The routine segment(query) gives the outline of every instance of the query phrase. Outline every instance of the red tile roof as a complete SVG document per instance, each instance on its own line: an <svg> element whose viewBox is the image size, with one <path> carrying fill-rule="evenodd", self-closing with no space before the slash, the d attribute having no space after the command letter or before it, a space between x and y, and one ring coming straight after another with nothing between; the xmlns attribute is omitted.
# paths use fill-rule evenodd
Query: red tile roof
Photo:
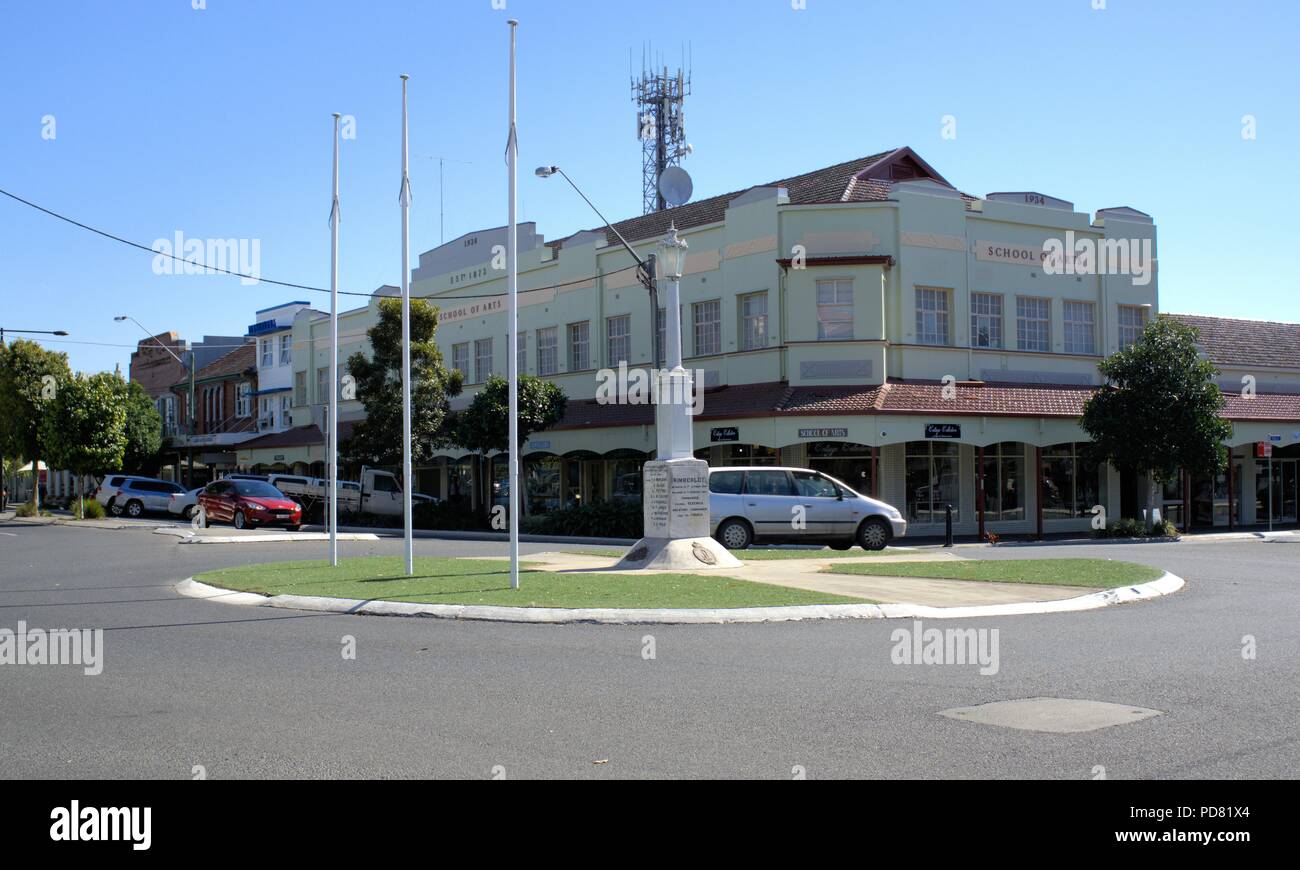
<svg viewBox="0 0 1300 870"><path fill-rule="evenodd" d="M699 420L757 417L860 415L919 415L1076 418L1082 415L1084 404L1097 388L1077 385L992 384L984 382L957 382L955 398L944 399L942 383L893 381L883 385L841 386L794 386L781 382L729 386L705 391ZM653 424L653 407L646 405L601 405L593 400L569 401L565 417L555 429L598 428ZM1259 394L1251 400L1229 393L1223 417L1230 420L1300 421L1300 395Z"/></svg>

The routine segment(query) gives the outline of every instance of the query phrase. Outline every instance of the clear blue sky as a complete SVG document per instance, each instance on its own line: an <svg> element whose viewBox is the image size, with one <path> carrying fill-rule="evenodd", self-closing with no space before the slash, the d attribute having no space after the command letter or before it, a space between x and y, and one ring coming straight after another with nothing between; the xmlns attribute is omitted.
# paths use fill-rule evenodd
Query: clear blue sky
<svg viewBox="0 0 1300 870"><path fill-rule="evenodd" d="M674 64L687 41L692 48L694 85L686 116L697 196L724 192L906 144L967 193L1032 189L1074 201L1082 211L1127 204L1153 214L1159 226L1161 307L1165 310L1300 321L1293 224L1300 150L1300 3L1110 0L1097 12L1089 0L810 0L796 12L788 0L659 0L655 2L511 0L502 12L488 0L312 0L207 0L203 11L182 0L10 2L0 8L0 187L145 245L171 236L260 239L263 277L328 287L330 138L333 110L357 117L357 138L343 149L341 286L363 292L399 280L399 72L412 74L412 256L439 243L437 154L446 156L446 237L505 223L506 18L519 18L521 213L551 239L598 223L566 185L532 177L532 166L561 163L612 219L638 214L640 159L628 89L629 54L651 37ZM69 351L75 370L123 369L140 331L111 319L125 312L158 332L242 334L257 309L300 297L327 308L329 297L217 276L154 276L151 256L86 233L0 197L0 326L68 330L77 343L49 344ZM957 117L957 139L941 138L941 117ZM1258 139L1243 140L1241 118L1256 116ZM55 116L56 139L41 138L45 115Z"/></svg>

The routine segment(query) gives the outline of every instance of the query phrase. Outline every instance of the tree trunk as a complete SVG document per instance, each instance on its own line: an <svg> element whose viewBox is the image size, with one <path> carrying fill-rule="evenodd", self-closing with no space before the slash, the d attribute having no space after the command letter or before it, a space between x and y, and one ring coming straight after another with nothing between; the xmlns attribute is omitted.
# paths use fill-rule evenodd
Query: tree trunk
<svg viewBox="0 0 1300 870"><path fill-rule="evenodd" d="M40 464L39 453L32 460L33 487L31 503L39 515L40 503L40 473L39 468Z"/></svg>

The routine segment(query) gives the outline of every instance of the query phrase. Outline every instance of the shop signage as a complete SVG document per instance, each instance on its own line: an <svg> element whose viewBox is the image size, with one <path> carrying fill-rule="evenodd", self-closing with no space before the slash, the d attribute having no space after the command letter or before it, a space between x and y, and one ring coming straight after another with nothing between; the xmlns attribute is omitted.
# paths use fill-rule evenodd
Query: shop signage
<svg viewBox="0 0 1300 870"><path fill-rule="evenodd" d="M286 458L284 454L277 454L273 456L273 461L282 461Z"/></svg>
<svg viewBox="0 0 1300 870"><path fill-rule="evenodd" d="M839 438L844 438L848 437L848 432L847 428L807 428L798 430L798 437L802 439Z"/></svg>
<svg viewBox="0 0 1300 870"><path fill-rule="evenodd" d="M1270 443L1280 444L1283 440L1281 434L1268 433L1266 437Z"/></svg>
<svg viewBox="0 0 1300 870"><path fill-rule="evenodd" d="M528 448L534 450L549 450L551 447L551 442L548 440L530 440L528 443Z"/></svg>
<svg viewBox="0 0 1300 870"><path fill-rule="evenodd" d="M931 423L925 425L925 436L927 439L946 438L961 438L961 429L960 424L944 423Z"/></svg>
<svg viewBox="0 0 1300 870"><path fill-rule="evenodd" d="M862 457L870 455L871 447L849 442L814 442L807 447L809 457L818 458L853 457Z"/></svg>
<svg viewBox="0 0 1300 870"><path fill-rule="evenodd" d="M1256 445L1256 458L1270 458L1272 455L1272 445L1266 442L1258 442Z"/></svg>
<svg viewBox="0 0 1300 870"><path fill-rule="evenodd" d="M739 442L739 434L738 427L715 427L710 430L710 440L713 443L728 442Z"/></svg>

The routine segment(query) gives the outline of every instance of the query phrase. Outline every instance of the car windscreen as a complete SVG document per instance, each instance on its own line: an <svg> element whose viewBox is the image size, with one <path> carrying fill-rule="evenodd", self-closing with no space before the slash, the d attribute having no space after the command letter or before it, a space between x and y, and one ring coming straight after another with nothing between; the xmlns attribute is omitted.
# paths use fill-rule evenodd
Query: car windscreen
<svg viewBox="0 0 1300 870"><path fill-rule="evenodd" d="M236 480L231 482L237 493L242 496L260 498L284 499L283 493L268 483L261 481Z"/></svg>

